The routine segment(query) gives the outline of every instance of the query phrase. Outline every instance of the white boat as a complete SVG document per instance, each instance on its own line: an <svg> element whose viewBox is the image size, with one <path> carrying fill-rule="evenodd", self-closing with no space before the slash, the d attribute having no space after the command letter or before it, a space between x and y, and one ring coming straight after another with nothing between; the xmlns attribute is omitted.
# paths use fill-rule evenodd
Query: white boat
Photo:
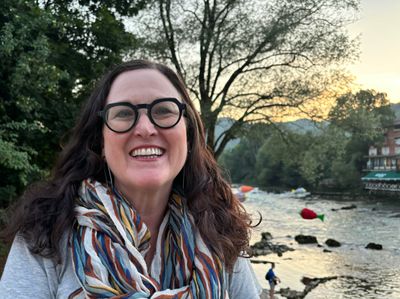
<svg viewBox="0 0 400 299"><path fill-rule="evenodd" d="M290 192L291 196L291 197L302 198L303 198L311 194L311 193L306 190L306 189L302 187L298 187L300 188L294 189Z"/></svg>

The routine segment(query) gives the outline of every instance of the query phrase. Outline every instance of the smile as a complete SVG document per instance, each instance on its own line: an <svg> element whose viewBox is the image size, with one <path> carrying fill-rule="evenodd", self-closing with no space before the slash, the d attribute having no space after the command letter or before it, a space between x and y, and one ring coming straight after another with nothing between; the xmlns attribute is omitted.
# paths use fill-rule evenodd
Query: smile
<svg viewBox="0 0 400 299"><path fill-rule="evenodd" d="M150 148L144 148L134 149L134 150L130 152L130 156L135 157L157 157L162 155L163 153L163 152L160 148L154 147Z"/></svg>

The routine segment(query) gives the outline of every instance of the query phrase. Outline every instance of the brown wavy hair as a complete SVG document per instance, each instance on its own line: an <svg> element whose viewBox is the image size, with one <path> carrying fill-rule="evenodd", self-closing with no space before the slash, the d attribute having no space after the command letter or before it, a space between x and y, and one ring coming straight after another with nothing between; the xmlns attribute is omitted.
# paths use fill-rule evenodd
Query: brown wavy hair
<svg viewBox="0 0 400 299"><path fill-rule="evenodd" d="M186 111L189 153L185 165L174 181L174 186L182 190L188 201L188 206L202 235L207 243L224 262L227 269L231 272L237 257L248 251L251 220L240 203L233 195L229 184L223 177L215 159L206 144L203 124L190 98L182 79L172 70L164 65L144 60L134 60L117 65L100 80L83 108L69 141L63 149L48 181L35 184L29 187L14 208L13 214L7 227L2 233L3 239L11 241L17 233L21 234L28 244L31 252L60 261L60 240L63 234L71 228L74 218L74 200L77 196L81 181L90 177L106 184L104 164L101 156L103 140L102 134L103 122L97 114L105 105L108 94L115 78L123 72L141 69L151 69L158 70L171 82L181 95L187 106Z"/></svg>

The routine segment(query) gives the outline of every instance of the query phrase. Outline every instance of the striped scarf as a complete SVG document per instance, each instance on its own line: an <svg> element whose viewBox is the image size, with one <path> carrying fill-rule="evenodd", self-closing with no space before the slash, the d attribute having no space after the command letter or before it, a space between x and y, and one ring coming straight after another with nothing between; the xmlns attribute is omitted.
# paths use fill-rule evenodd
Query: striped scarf
<svg viewBox="0 0 400 299"><path fill-rule="evenodd" d="M223 267L221 261L209 248L205 243L194 225L193 219L189 213L184 199L176 194L172 194L169 200L167 213L160 226L155 255L149 270L144 258L150 246L150 233L140 216L117 192L113 192L98 182L91 180L84 180L75 204L76 221L71 238L73 262L76 275L82 287L80 291L72 293L70 298L82 298L83 294L87 298L194 298L229 298L224 283Z"/></svg>

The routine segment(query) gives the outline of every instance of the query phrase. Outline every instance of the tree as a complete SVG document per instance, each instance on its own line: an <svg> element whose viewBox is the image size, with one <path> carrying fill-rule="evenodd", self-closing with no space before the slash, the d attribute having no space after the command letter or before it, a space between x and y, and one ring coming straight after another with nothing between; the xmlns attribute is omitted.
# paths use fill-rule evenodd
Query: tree
<svg viewBox="0 0 400 299"><path fill-rule="evenodd" d="M369 90L361 90L355 93L347 93L339 97L336 104L329 112L329 125L310 148L307 152L301 165L302 174L310 183L314 188L321 187L321 182L329 180L331 186L337 189L355 189L361 186L361 181L362 169L365 163L364 157L368 151L368 147L372 144L383 141L385 128L394 121L394 112L391 108L385 94Z"/></svg>
<svg viewBox="0 0 400 299"><path fill-rule="evenodd" d="M321 182L328 179L333 180L335 179L332 170L332 166L342 162L346 159L345 155L346 155L345 149L349 139L349 136L342 130L334 126L328 126L317 136L309 147L300 161L300 165L299 169L301 174L313 188L317 188ZM337 184L336 180L334 183Z"/></svg>
<svg viewBox="0 0 400 299"><path fill-rule="evenodd" d="M152 7L141 15L142 26L134 27L133 31L147 41L145 54L154 56L161 60L170 62L183 77L194 98L198 101L202 117L205 123L207 132L207 143L217 157L221 154L226 144L238 135L246 122L263 121L273 121L274 117L292 107L302 108L305 103L313 99L323 91L330 82L326 72L329 66L343 62L355 55L355 42L350 40L344 27L353 19L353 14L358 8L358 0L286 0L254 1L238 0L194 0L190 1L174 0L157 0ZM237 121L217 139L214 133L217 120L222 116L231 116Z"/></svg>
<svg viewBox="0 0 400 299"><path fill-rule="evenodd" d="M256 161L257 185L263 187L271 189L277 188L292 189L301 186L307 187L307 180L303 178L300 170L300 166L303 160L305 153L316 138L310 133L301 134L292 132L288 130L279 132L275 130L268 139L267 138L257 154Z"/></svg>
<svg viewBox="0 0 400 299"><path fill-rule="evenodd" d="M391 107L386 94L372 90L361 90L355 93L347 93L337 99L337 103L329 113L329 120L333 126L336 126L351 136L346 146L347 160L352 160L357 169L360 173L364 164L364 156L368 151L369 146L383 141L385 131L388 126L392 125L395 118L395 114Z"/></svg>
<svg viewBox="0 0 400 299"><path fill-rule="evenodd" d="M346 93L338 98L335 106L330 110L328 118L330 122L355 136L360 136L366 138L368 142L373 142L377 136L382 136L384 128L392 124L395 118L395 113L391 108L390 103L385 93L377 92L373 90L361 90L355 93Z"/></svg>
<svg viewBox="0 0 400 299"><path fill-rule="evenodd" d="M230 150L225 150L219 159L219 163L227 170L228 170L230 179L235 183L243 183L252 185L257 184L256 159L259 150L271 133L271 128L267 124L259 123L257 124L247 125L245 132L241 137L240 143Z"/></svg>
<svg viewBox="0 0 400 299"><path fill-rule="evenodd" d="M81 102L86 98L93 85L94 80L111 65L122 61L124 55L136 48L138 44L136 38L125 29L121 16L131 16L144 6L144 1L78 1L20 1L5 0L0 2L0 85L0 171L2 175L0 186L0 205L4 206L21 192L28 183L40 179L49 174L50 169L60 148L59 141L71 128Z"/></svg>

